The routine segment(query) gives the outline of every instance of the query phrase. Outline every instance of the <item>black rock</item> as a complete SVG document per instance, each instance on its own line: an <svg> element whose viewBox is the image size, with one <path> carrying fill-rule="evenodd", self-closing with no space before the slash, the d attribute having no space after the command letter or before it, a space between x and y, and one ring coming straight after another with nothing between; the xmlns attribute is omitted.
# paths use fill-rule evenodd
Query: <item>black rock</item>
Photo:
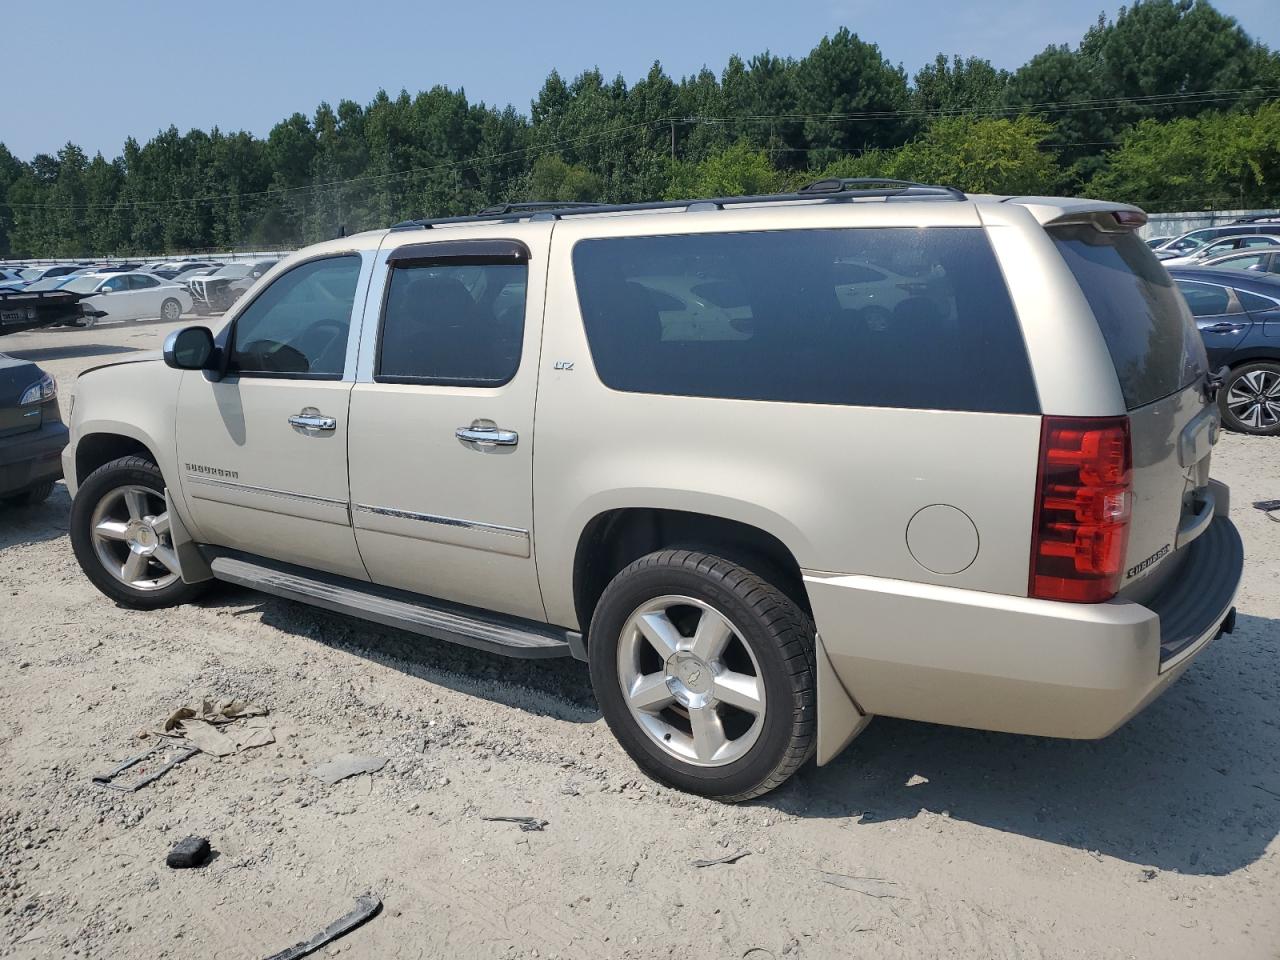
<svg viewBox="0 0 1280 960"><path fill-rule="evenodd" d="M177 843L166 857L166 863L170 868L181 869L197 867L203 864L209 857L211 850L209 841L203 837L188 836Z"/></svg>

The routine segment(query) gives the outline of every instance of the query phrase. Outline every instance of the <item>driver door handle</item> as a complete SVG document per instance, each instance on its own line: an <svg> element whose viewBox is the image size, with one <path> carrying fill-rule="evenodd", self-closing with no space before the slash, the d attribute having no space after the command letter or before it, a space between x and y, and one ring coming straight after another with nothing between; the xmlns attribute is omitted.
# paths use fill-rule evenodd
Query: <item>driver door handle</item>
<svg viewBox="0 0 1280 960"><path fill-rule="evenodd" d="M288 417L288 422L293 426L308 429L323 431L336 431L337 422L335 418L313 414L299 414Z"/></svg>
<svg viewBox="0 0 1280 960"><path fill-rule="evenodd" d="M500 429L496 427L484 427L473 425L468 427L460 427L455 432L456 437L461 441L483 445L515 446L518 442L518 434L514 431Z"/></svg>

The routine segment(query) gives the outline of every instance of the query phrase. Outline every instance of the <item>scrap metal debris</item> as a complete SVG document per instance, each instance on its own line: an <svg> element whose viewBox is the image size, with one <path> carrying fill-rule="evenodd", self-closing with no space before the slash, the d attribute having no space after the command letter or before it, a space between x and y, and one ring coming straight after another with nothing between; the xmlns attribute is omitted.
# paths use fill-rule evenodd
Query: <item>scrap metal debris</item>
<svg viewBox="0 0 1280 960"><path fill-rule="evenodd" d="M822 881L829 884L877 898L900 898L901 894L897 892L897 883L881 878L849 876L834 873L822 872L821 877Z"/></svg>
<svg viewBox="0 0 1280 960"><path fill-rule="evenodd" d="M702 868L719 865L727 864L731 864L745 857L750 855L751 851L742 849L721 857L712 859L696 859L692 861L692 865L696 868Z"/></svg>
<svg viewBox="0 0 1280 960"><path fill-rule="evenodd" d="M376 915L382 907L382 901L371 893L357 898L354 909L328 926L311 938L270 956L265 960L297 960L314 952L355 929Z"/></svg>
<svg viewBox="0 0 1280 960"><path fill-rule="evenodd" d="M93 783L104 788L127 793L134 792L157 780L170 769L201 752L197 747L183 746L158 767L147 765L142 768L143 775L134 781L120 782L117 778L124 772L142 764L149 759L158 758L168 750L168 746L160 746L141 754L128 758L106 772L97 774L92 777Z"/></svg>
<svg viewBox="0 0 1280 960"><path fill-rule="evenodd" d="M193 836L188 836L179 841L170 851L166 857L166 865L174 869L187 869L197 867L205 863L211 852L209 841L205 838Z"/></svg>
<svg viewBox="0 0 1280 960"><path fill-rule="evenodd" d="M526 832L540 832L549 825L549 821L529 816L482 816L481 820L493 822L508 822L518 824L521 831Z"/></svg>
<svg viewBox="0 0 1280 960"><path fill-rule="evenodd" d="M243 750L267 745L275 742L274 732L266 719L267 709L243 700L229 699L214 701L206 698L194 705L180 707L172 713L155 733L163 737L178 738L195 745L203 752L219 757L229 756Z"/></svg>
<svg viewBox="0 0 1280 960"><path fill-rule="evenodd" d="M364 773L372 773L381 770L387 762L387 758L361 754L341 753L311 769L310 773L328 785L332 785L350 777Z"/></svg>

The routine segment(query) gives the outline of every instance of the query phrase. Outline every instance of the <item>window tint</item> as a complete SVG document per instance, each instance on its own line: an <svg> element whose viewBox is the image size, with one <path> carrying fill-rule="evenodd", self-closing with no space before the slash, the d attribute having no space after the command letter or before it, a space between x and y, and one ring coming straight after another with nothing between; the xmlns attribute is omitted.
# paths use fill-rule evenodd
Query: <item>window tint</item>
<svg viewBox="0 0 1280 960"><path fill-rule="evenodd" d="M103 283L100 289L104 291L118 292L127 289L127 279L121 275L110 279Z"/></svg>
<svg viewBox="0 0 1280 960"><path fill-rule="evenodd" d="M146 289L159 286L159 281L151 277L136 274L128 276L128 281L130 289L138 290L139 289Z"/></svg>
<svg viewBox="0 0 1280 960"><path fill-rule="evenodd" d="M1251 255L1235 256L1209 264L1213 266L1244 270L1259 270L1267 255L1263 254L1255 254Z"/></svg>
<svg viewBox="0 0 1280 960"><path fill-rule="evenodd" d="M1248 312L1252 313L1276 310L1278 305L1276 299L1261 296L1235 287L1236 294L1243 308Z"/></svg>
<svg viewBox="0 0 1280 960"><path fill-rule="evenodd" d="M519 365L523 340L527 270L526 264L498 263L455 265L406 265L393 268L386 297L375 379L381 382L403 382L482 387L498 386L511 380Z"/></svg>
<svg viewBox="0 0 1280 960"><path fill-rule="evenodd" d="M343 373L353 304L361 263L359 255L348 255L305 263L280 276L256 298L235 321L232 369L242 373L340 379Z"/></svg>
<svg viewBox="0 0 1280 960"><path fill-rule="evenodd" d="M1201 338L1167 272L1143 242L1135 234L1103 232L1085 224L1054 228L1051 233L1059 250L1089 302L1109 350L1128 409L1136 409L1190 385L1208 367Z"/></svg>
<svg viewBox="0 0 1280 960"><path fill-rule="evenodd" d="M1177 280L1177 286L1187 303L1194 317L1215 316L1225 314L1230 310L1230 295L1227 287L1207 283Z"/></svg>
<svg viewBox="0 0 1280 960"><path fill-rule="evenodd" d="M1038 412L1038 404L1016 316L985 233L978 228L862 228L595 239L577 243L572 257L583 319L596 369L606 386L625 391L755 400L1019 413Z"/></svg>

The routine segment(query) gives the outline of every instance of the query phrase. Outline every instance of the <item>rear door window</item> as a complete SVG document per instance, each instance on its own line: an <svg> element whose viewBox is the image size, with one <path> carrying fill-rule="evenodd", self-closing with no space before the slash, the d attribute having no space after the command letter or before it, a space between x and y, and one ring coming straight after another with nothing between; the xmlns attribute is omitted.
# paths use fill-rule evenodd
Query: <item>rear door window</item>
<svg viewBox="0 0 1280 960"><path fill-rule="evenodd" d="M1195 281L1176 280L1178 290L1186 301L1193 316L1197 318L1227 314L1232 309L1230 289L1221 285Z"/></svg>
<svg viewBox="0 0 1280 960"><path fill-rule="evenodd" d="M1104 232L1087 223L1051 228L1051 236L1091 306L1113 362L1127 408L1133 410L1160 399L1192 384L1206 370L1207 362L1200 335L1171 278L1143 241L1131 232Z"/></svg>
<svg viewBox="0 0 1280 960"><path fill-rule="evenodd" d="M984 230L952 226L927 230L897 227L774 231L589 239L574 245L573 262L579 300L592 357L602 382L619 391L750 400L1035 414L1039 408L1018 320Z"/></svg>

